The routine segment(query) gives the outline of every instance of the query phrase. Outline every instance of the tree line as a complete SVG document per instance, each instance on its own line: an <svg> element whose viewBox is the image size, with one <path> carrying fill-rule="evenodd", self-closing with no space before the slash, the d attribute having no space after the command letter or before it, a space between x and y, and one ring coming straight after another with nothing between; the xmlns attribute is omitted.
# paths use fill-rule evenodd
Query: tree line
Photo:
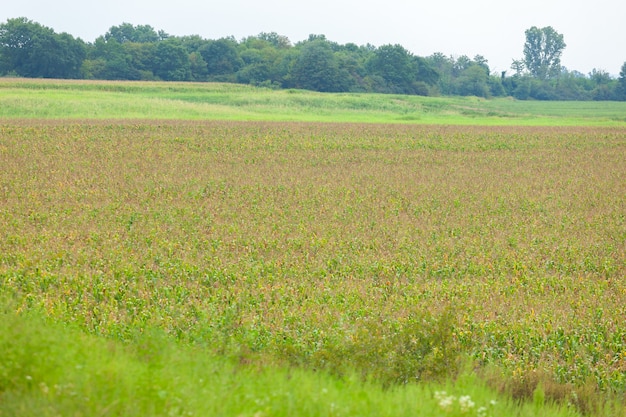
<svg viewBox="0 0 626 417"><path fill-rule="evenodd" d="M514 60L510 72L493 73L483 55L451 57L438 52L428 57L415 56L399 44L378 46L335 43L322 35L310 35L308 39L292 44L288 38L275 33L262 33L239 40L229 37L211 40L197 36L172 36L147 25L134 25L127 23L112 27L91 44L66 33L61 33L25 18L13 18L0 25L0 75L41 78L122 80L211 81L249 84L273 88L295 88L326 92L368 92L422 95L451 95L487 97L511 96L520 99L557 100L626 100L626 61L622 67L620 76L615 78L605 71L595 69L588 75L560 66L560 55L565 47L563 36L550 27L527 29L523 59Z"/></svg>

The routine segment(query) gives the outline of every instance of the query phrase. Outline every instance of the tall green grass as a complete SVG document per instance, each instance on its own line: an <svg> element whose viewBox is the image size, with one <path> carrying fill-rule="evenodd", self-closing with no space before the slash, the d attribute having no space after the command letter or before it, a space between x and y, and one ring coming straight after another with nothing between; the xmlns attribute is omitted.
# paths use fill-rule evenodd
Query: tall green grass
<svg viewBox="0 0 626 417"><path fill-rule="evenodd" d="M0 416L188 416L391 416L395 417L408 416L519 416L574 417L580 415L571 407L547 403L539 391L533 402L516 403L497 395L468 372L452 383L409 385L385 390L377 384L350 375L340 378L310 370L246 363L235 358L217 357L202 349L181 345L158 330L146 330L126 344L84 334L74 327L50 321L36 312L15 315L7 303L3 303L0 320Z"/></svg>
<svg viewBox="0 0 626 417"><path fill-rule="evenodd" d="M0 118L157 119L307 121L487 125L523 125L626 126L626 102L552 102L520 101L502 98L490 100L468 97L427 97L373 94L328 94L297 90L272 90L244 85L211 83L125 82L0 79Z"/></svg>

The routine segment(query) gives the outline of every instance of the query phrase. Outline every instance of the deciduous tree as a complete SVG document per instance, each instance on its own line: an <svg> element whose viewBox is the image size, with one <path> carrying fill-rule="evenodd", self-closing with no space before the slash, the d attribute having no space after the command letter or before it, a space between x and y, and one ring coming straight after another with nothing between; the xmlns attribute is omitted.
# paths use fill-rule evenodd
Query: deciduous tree
<svg viewBox="0 0 626 417"><path fill-rule="evenodd" d="M60 78L77 78L81 76L80 69L86 53L84 41L77 39L66 33L56 34L52 29L31 21L25 18L10 19L5 23L0 25L0 72L7 72L11 71L25 77Z"/></svg>
<svg viewBox="0 0 626 417"><path fill-rule="evenodd" d="M412 58L412 54L399 44L394 45L384 45L376 49L369 62L368 66L372 74L382 77L387 84L390 93L408 93L411 89L411 85L416 79L416 75L417 71L413 64Z"/></svg>
<svg viewBox="0 0 626 417"><path fill-rule="evenodd" d="M155 64L154 73L163 80L170 81L186 81L191 79L191 66L188 55L184 47L179 44L173 37L172 39L160 42L157 45L155 53Z"/></svg>
<svg viewBox="0 0 626 417"><path fill-rule="evenodd" d="M333 92L348 91L350 78L348 73L339 67L338 60L333 51L328 41L324 38L311 35L308 40L300 45L300 53L293 66L291 73L293 82L296 87L311 90L325 92Z"/></svg>
<svg viewBox="0 0 626 417"><path fill-rule="evenodd" d="M622 100L626 100L626 63L625 61L623 65L622 65L619 77L619 85L620 95Z"/></svg>
<svg viewBox="0 0 626 417"><path fill-rule="evenodd" d="M207 65L207 70L210 77L215 80L224 81L230 81L230 77L234 80L235 73L243 66L243 62L239 54L236 40L229 38L224 38L212 41L209 41L200 47L198 51Z"/></svg>
<svg viewBox="0 0 626 417"><path fill-rule="evenodd" d="M525 31L526 39L524 47L524 62L531 75L537 78L542 79L550 78L558 76L561 71L561 65L560 58L563 51L566 46L563 35L558 33L551 26L540 28L534 26Z"/></svg>

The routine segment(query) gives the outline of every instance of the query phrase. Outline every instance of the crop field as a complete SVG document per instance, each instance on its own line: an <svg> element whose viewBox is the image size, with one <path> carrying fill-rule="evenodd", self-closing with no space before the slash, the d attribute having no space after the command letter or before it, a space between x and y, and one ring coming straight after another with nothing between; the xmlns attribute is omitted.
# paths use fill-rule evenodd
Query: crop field
<svg viewBox="0 0 626 417"><path fill-rule="evenodd" d="M0 126L0 292L20 312L34 310L100 337L129 343L155 328L184 345L251 363L321 370L340 377L353 372L384 387L453 379L468 366L493 388L517 398L537 398L538 386L549 398L591 413L600 401L620 401L626 389L626 130L618 127L499 127L286 122L82 120L4 119Z"/></svg>

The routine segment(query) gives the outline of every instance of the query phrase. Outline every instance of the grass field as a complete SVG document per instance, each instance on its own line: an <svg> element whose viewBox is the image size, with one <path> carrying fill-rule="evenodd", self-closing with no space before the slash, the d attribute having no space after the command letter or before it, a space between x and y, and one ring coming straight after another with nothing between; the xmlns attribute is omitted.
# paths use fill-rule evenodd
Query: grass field
<svg viewBox="0 0 626 417"><path fill-rule="evenodd" d="M271 90L244 85L201 83L171 83L37 80L0 78L0 118L157 119L277 121L353 122L382 123L542 126L626 126L626 102L546 102L499 99L488 100L469 97L428 97L372 94L327 94L296 90Z"/></svg>
<svg viewBox="0 0 626 417"><path fill-rule="evenodd" d="M140 121L109 113L106 119L77 119L87 108L80 91L105 100L116 89L130 96L110 108L142 102L151 90L186 89L186 85L123 83L59 83L22 80L51 107L51 97L75 94L77 110L59 105L42 119L3 108L0 131L0 295L5 298L0 345L0 415L474 415L624 415L626 367L626 128L611 126L490 126L252 121L160 120L148 111ZM612 125L606 115L621 103L612 103L585 118ZM583 116L573 103L556 118L567 124ZM286 98L289 92L261 92ZM329 100L357 100L345 94ZM34 100L23 92L25 108ZM231 87L190 85L194 89Z"/></svg>

